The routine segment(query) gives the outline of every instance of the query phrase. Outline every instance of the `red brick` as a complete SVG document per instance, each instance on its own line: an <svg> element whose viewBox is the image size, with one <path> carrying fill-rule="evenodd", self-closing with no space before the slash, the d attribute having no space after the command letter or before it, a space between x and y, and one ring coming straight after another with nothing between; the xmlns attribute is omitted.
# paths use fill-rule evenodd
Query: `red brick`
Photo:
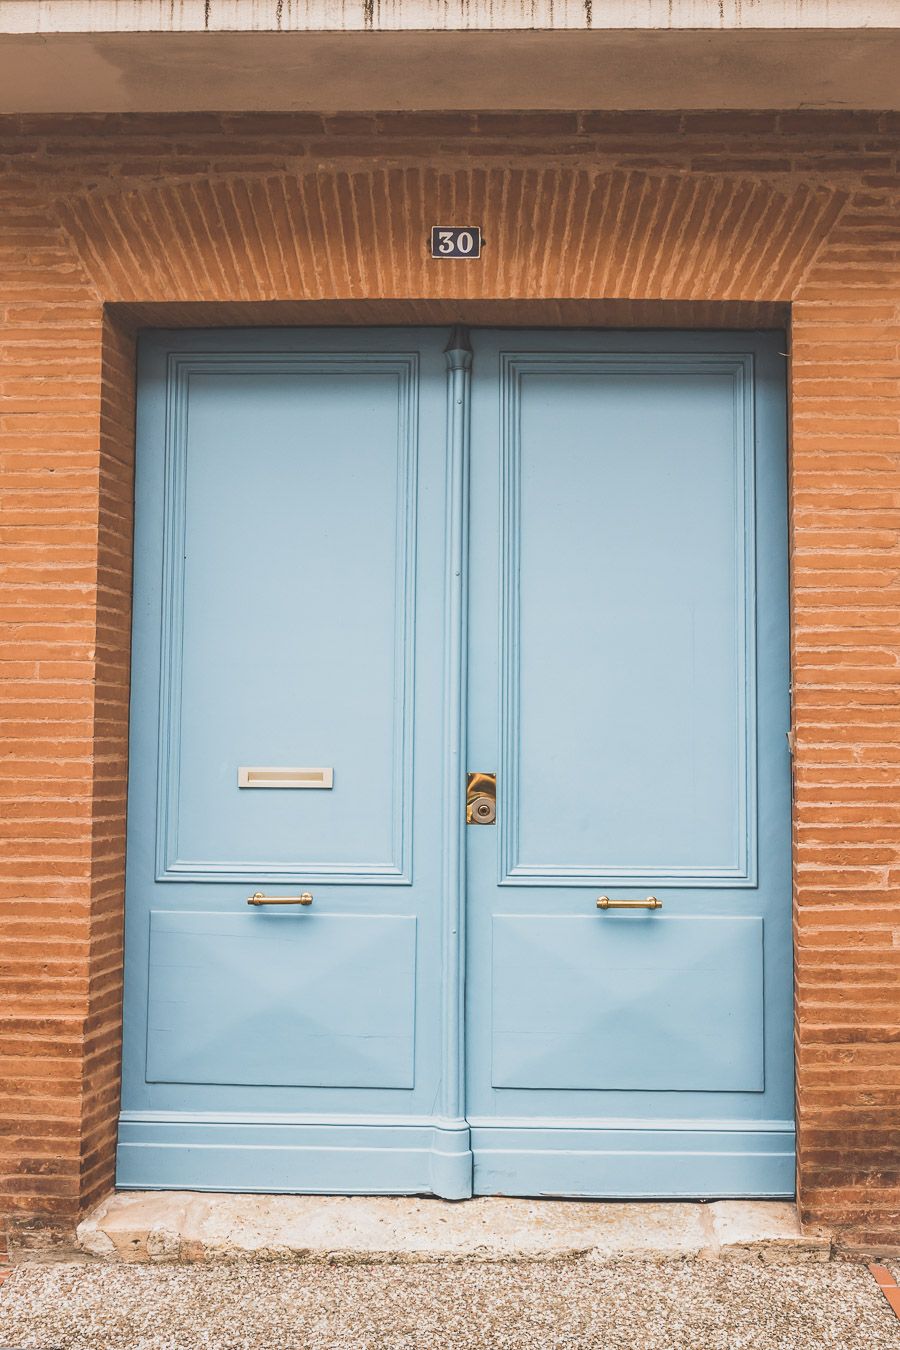
<svg viewBox="0 0 900 1350"><path fill-rule="evenodd" d="M796 800L794 832L800 1206L805 1217L843 1227L855 1241L887 1241L900 1214L900 1187L890 1126L900 1090L894 935L900 868L900 412L899 121L883 113L459 113L0 118L0 155L9 155L0 187L0 452L5 498L0 528L0 723L10 754L0 762L4 860L0 889L0 932L4 937L2 1155L6 1202L18 1228L37 1222L66 1227L111 1187L117 1104L128 677L134 325L345 322L777 327L791 304L791 526ZM489 240L479 271L430 270L423 255L426 224L450 200L472 205Z"/></svg>

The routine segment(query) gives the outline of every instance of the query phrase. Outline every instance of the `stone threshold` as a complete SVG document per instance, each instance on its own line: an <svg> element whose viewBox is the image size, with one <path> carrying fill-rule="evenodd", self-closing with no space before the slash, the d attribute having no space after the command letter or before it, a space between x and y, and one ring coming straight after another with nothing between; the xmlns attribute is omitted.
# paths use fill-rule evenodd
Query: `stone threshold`
<svg viewBox="0 0 900 1350"><path fill-rule="evenodd" d="M103 1202L78 1226L77 1241L81 1254L108 1261L143 1262L208 1262L247 1259L290 1262L387 1263L444 1260L502 1261L583 1258L599 1262L626 1257L828 1261L832 1251L831 1237L823 1231L802 1231L794 1204L775 1201L623 1202L485 1197L455 1203L423 1197L353 1197L162 1192L120 1192Z"/></svg>

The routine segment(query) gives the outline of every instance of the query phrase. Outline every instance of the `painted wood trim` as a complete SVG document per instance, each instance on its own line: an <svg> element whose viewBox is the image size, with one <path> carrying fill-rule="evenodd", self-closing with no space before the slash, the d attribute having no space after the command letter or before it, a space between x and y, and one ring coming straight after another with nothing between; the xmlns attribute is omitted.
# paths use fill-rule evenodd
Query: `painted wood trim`
<svg viewBox="0 0 900 1350"><path fill-rule="evenodd" d="M688 1122L566 1122L491 1119L471 1122L476 1194L553 1195L612 1200L645 1199L792 1198L795 1190L795 1135L792 1123L780 1121Z"/></svg>
<svg viewBox="0 0 900 1350"><path fill-rule="evenodd" d="M419 357L415 352L384 355L375 353L227 352L212 350L168 353L166 382L163 576L160 656L160 715L156 831L156 881L233 882L283 882L318 879L336 883L412 885L412 801L415 688L414 660L415 568L417 514ZM325 860L291 862L196 859L181 857L178 836L178 807L180 788L181 681L184 643L183 606L189 385L193 373L221 374L313 372L353 374L362 365L368 373L397 375L398 387L397 537L395 555L395 612L397 618L394 663L394 747L392 773L393 829L391 858L353 865Z"/></svg>
<svg viewBox="0 0 900 1350"><path fill-rule="evenodd" d="M345 1194L436 1194L449 1200L470 1197L472 1165L468 1128L433 1119L360 1117L351 1120L251 1116L215 1119L178 1113L123 1113L120 1121L117 1160L117 1188L262 1193Z"/></svg>
<svg viewBox="0 0 900 1350"><path fill-rule="evenodd" d="M446 1198L465 1198L472 1193L472 1156L468 1131L434 1119L364 1116L351 1119L248 1114L125 1112L120 1121L117 1186L121 1189L179 1189L273 1193L413 1194L431 1191ZM476 1193L562 1194L614 1198L717 1198L738 1195L790 1198L794 1188L794 1131L791 1122L777 1120L693 1121L560 1121L498 1118L472 1121ZM518 1181L511 1191L507 1163L514 1158Z"/></svg>
<svg viewBox="0 0 900 1350"><path fill-rule="evenodd" d="M602 886L611 879L623 885L663 884L675 887L754 887L757 883L757 745L756 722L755 489L754 353L615 353L591 352L545 353L500 352L501 388L501 546L500 767L504 809L499 812L499 884L523 886ZM736 607L739 619L737 718L745 733L738 745L740 772L737 831L738 855L732 866L658 866L610 864L601 859L591 866L520 862L519 815L520 773L519 709L521 478L521 381L523 373L585 372L593 369L607 373L640 374L714 372L730 375L733 383L733 446L738 465L733 506L736 559Z"/></svg>
<svg viewBox="0 0 900 1350"><path fill-rule="evenodd" d="M444 746L444 802L441 970L442 992L442 1060L440 1109L443 1119L464 1128L465 1103L465 817L467 646L467 611L471 384L472 352L466 330L459 328L452 331L445 353L447 362L446 497L445 551L443 726Z"/></svg>

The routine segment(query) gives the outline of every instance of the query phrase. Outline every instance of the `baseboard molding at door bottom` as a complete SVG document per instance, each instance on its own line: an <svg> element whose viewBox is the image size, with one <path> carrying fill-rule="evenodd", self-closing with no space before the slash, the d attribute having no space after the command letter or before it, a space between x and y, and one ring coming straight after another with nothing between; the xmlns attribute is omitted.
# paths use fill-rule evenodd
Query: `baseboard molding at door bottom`
<svg viewBox="0 0 900 1350"><path fill-rule="evenodd" d="M193 1119L180 1113L153 1112L146 1115L131 1112L120 1117L116 1185L121 1190L173 1189L194 1191L301 1194L396 1195L433 1194L452 1201L472 1196L472 1160L467 1123L453 1120L405 1122L340 1121L336 1122L246 1118Z"/></svg>
<svg viewBox="0 0 900 1350"><path fill-rule="evenodd" d="M659 1122L651 1128L634 1122L581 1122L567 1127L559 1122L470 1120L475 1195L548 1196L619 1200L636 1199L675 1200L745 1198L793 1198L795 1180L795 1130L791 1121L684 1122Z"/></svg>

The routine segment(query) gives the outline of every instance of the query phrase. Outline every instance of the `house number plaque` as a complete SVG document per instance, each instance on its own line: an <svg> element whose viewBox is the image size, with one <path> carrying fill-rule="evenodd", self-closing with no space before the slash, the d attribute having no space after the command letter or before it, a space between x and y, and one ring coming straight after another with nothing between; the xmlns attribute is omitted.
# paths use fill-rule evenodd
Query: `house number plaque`
<svg viewBox="0 0 900 1350"><path fill-rule="evenodd" d="M431 257L437 259L443 258L458 259L480 259L482 244L481 228L477 226L433 226L431 230Z"/></svg>

